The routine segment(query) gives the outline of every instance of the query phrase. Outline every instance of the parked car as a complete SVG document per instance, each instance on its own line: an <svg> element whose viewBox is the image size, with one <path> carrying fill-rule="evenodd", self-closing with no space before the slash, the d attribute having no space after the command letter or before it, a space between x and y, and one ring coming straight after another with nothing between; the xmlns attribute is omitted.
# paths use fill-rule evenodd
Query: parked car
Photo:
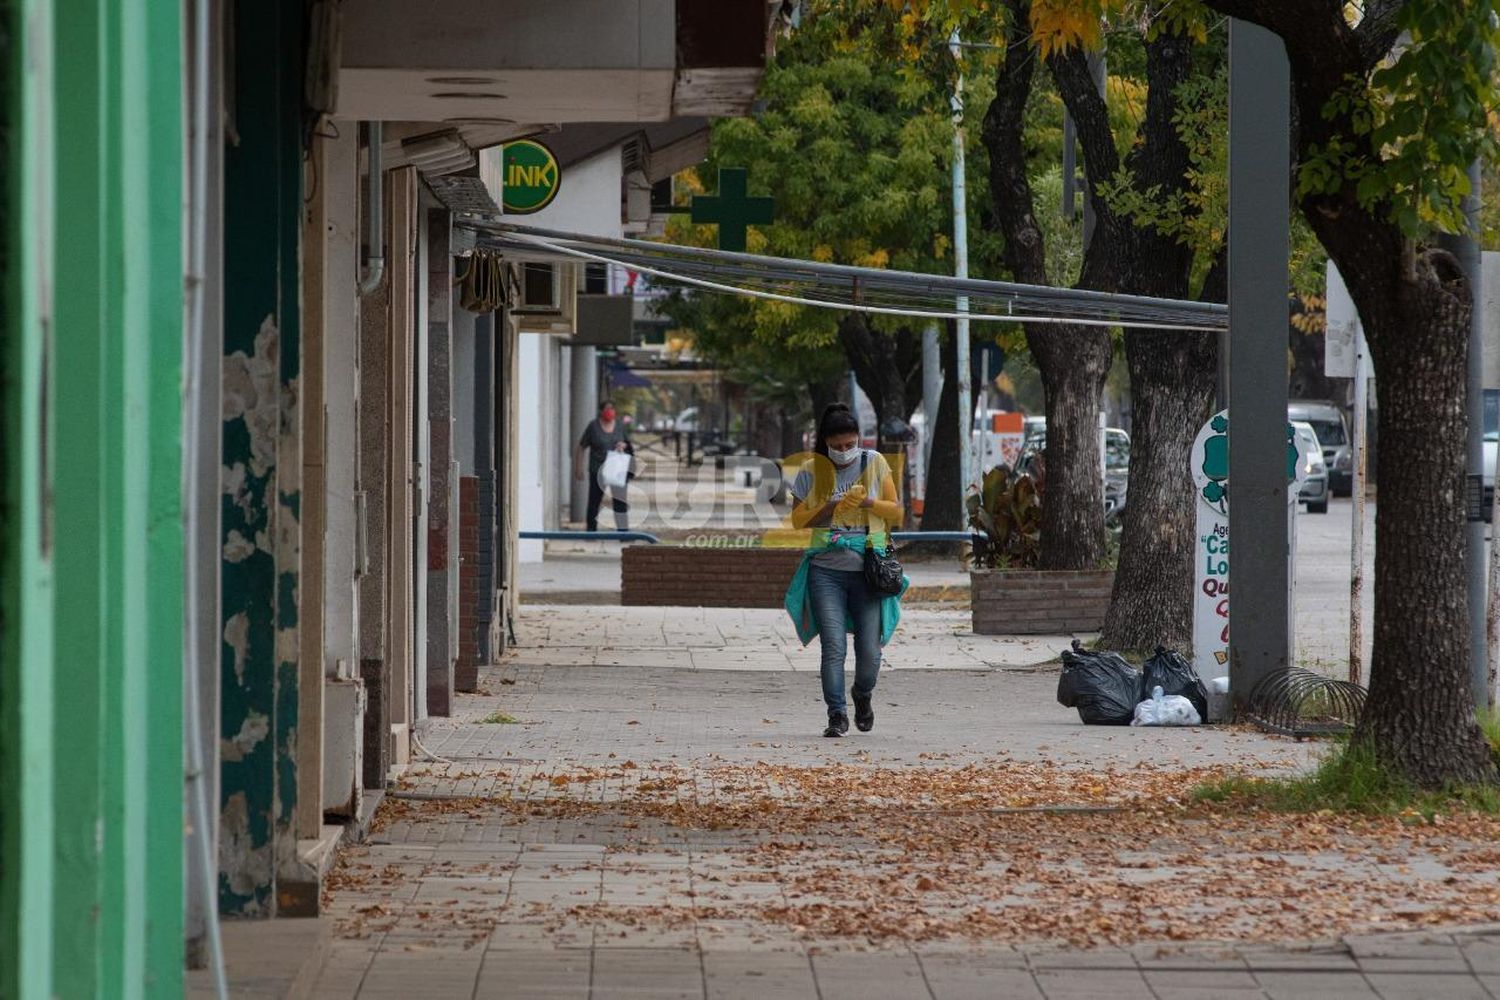
<svg viewBox="0 0 1500 1000"><path fill-rule="evenodd" d="M1486 427L1483 436L1483 451L1482 482L1483 488L1482 501L1485 519L1489 519L1493 506L1497 457L1497 450L1500 450L1500 429Z"/></svg>
<svg viewBox="0 0 1500 1000"><path fill-rule="evenodd" d="M1333 403L1326 401L1295 400L1288 403L1288 421L1303 421L1311 426L1321 446L1324 463L1327 468L1328 483L1332 495L1342 497L1352 495L1353 458L1348 427L1342 410Z"/></svg>
<svg viewBox="0 0 1500 1000"><path fill-rule="evenodd" d="M1131 441L1128 433L1120 428L1106 428L1105 433L1105 474L1106 486L1114 488L1123 496L1128 484ZM1034 476L1037 459L1044 453L1046 445L1046 430L1044 422L1037 428L1029 428L1021 456L1016 465L1017 470Z"/></svg>
<svg viewBox="0 0 1500 1000"><path fill-rule="evenodd" d="M1313 425L1305 421L1291 421L1305 477L1298 496L1298 502L1306 505L1309 514L1327 514L1330 486L1327 466L1323 457L1325 450L1318 437Z"/></svg>
<svg viewBox="0 0 1500 1000"><path fill-rule="evenodd" d="M1039 415L1037 416L1028 416L1024 418L1024 426L1026 438L1029 445L1031 437L1038 435L1045 436L1046 426L1046 417Z"/></svg>

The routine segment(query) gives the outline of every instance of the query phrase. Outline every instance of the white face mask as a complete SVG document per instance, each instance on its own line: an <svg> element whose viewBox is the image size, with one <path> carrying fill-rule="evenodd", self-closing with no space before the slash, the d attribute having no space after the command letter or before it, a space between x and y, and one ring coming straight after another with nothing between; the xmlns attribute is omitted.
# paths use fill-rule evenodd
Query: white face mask
<svg viewBox="0 0 1500 1000"><path fill-rule="evenodd" d="M829 457L834 464L841 466L845 466L853 462L859 456L859 449L857 444L847 449L842 450L836 449L830 447L828 451Z"/></svg>

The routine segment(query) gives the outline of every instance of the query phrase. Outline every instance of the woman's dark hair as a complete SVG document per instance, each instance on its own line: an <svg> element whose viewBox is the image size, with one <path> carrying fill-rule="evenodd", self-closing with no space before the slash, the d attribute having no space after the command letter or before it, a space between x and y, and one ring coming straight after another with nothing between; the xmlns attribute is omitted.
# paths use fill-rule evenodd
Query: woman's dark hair
<svg viewBox="0 0 1500 1000"><path fill-rule="evenodd" d="M598 411L601 415L605 408L613 408L614 404L611 399L605 398L599 403Z"/></svg>
<svg viewBox="0 0 1500 1000"><path fill-rule="evenodd" d="M834 402L825 408L818 424L814 452L828 458L827 439L832 436L849 433L859 434L860 428L858 421L846 403Z"/></svg>

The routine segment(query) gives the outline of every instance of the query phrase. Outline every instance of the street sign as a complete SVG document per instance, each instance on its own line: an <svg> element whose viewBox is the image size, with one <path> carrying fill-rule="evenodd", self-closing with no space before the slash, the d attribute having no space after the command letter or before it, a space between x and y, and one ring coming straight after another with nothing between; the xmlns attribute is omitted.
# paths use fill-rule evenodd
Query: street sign
<svg viewBox="0 0 1500 1000"><path fill-rule="evenodd" d="M1325 377L1355 378L1358 333L1360 321L1352 298L1335 264L1330 259L1326 266L1325 321Z"/></svg>
<svg viewBox="0 0 1500 1000"><path fill-rule="evenodd" d="M1194 588L1194 616L1193 637L1195 670L1205 680L1228 675L1230 610L1229 597L1229 510L1230 494L1229 471L1229 410L1216 413L1199 431L1191 450L1190 469L1197 495ZM1294 505L1307 472L1307 464L1301 461L1293 428L1287 423L1287 465L1288 503Z"/></svg>
<svg viewBox="0 0 1500 1000"><path fill-rule="evenodd" d="M540 211L553 201L560 187L560 169L554 154L542 143L532 140L520 140L504 144L502 156L502 209L505 214L528 214Z"/></svg>
<svg viewBox="0 0 1500 1000"><path fill-rule="evenodd" d="M718 224L719 249L734 252L745 252L748 226L754 224L768 224L772 221L774 202L770 197L751 197L747 195L747 169L720 167L718 175L719 194L715 196L697 195L692 200L690 219L695 224Z"/></svg>

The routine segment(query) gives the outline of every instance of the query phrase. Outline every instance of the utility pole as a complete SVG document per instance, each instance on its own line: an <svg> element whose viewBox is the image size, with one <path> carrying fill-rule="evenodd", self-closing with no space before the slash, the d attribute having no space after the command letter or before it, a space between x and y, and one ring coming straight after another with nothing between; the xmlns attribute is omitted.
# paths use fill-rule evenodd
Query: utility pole
<svg viewBox="0 0 1500 1000"><path fill-rule="evenodd" d="M950 36L949 45L957 70L951 104L953 131L952 191L954 222L955 276L960 279L968 279L967 206L965 175L965 147L963 131L963 78L961 57L962 47L959 31L955 26ZM956 321L956 372L958 396L960 512L964 510L971 476L970 446L971 442L970 426L973 419L969 366L969 321L966 315L969 305L968 295L959 295L956 302L958 317Z"/></svg>
<svg viewBox="0 0 1500 1000"><path fill-rule="evenodd" d="M1242 711L1258 683L1290 666L1287 438L1287 372L1286 368L1290 179L1290 71L1283 40L1263 27L1238 19L1230 20L1229 161L1230 226L1228 255L1231 357L1229 470L1232 495L1230 507L1231 559L1230 688L1237 711Z"/></svg>
<svg viewBox="0 0 1500 1000"><path fill-rule="evenodd" d="M922 355L924 432L922 442L921 460L925 483L930 475L929 457L937 429L937 415L944 378L941 366L941 355L939 341L939 328L936 321L928 323L923 333Z"/></svg>

